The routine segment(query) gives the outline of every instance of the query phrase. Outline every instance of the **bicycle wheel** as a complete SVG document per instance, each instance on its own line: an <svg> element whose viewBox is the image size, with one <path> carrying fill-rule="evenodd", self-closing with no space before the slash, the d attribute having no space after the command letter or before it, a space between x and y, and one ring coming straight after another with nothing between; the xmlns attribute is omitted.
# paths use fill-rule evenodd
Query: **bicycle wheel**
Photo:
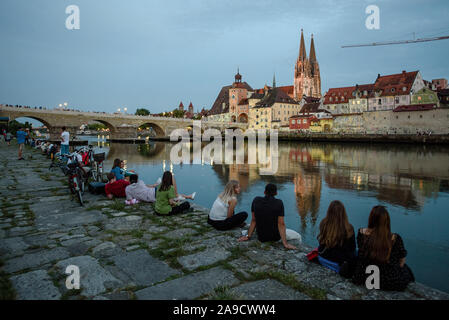
<svg viewBox="0 0 449 320"><path fill-rule="evenodd" d="M71 175L70 177L69 175L68 180L69 189L72 195L75 194L75 190L76 191L74 187L73 181Z"/></svg>
<svg viewBox="0 0 449 320"><path fill-rule="evenodd" d="M78 190L77 193L77 198L81 206L83 206L83 199L81 191L82 190Z"/></svg>

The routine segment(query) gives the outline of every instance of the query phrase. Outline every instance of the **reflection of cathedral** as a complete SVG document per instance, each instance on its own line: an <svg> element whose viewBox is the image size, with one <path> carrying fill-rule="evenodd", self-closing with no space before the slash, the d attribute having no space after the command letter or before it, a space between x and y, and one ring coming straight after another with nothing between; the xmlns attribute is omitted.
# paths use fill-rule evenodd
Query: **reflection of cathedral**
<svg viewBox="0 0 449 320"><path fill-rule="evenodd" d="M313 225L315 225L317 219L319 208L321 196L321 177L318 171L312 173L299 173L294 176L294 180L296 199L299 214L301 218L301 224L303 229L305 230L307 225L307 218L309 214Z"/></svg>

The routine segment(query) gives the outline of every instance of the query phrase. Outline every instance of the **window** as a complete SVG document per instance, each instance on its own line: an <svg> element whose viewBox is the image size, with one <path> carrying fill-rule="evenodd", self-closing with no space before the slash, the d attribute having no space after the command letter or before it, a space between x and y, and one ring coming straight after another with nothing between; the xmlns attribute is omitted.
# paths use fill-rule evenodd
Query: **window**
<svg viewBox="0 0 449 320"><path fill-rule="evenodd" d="M382 103L381 99L378 99L378 105L381 105Z"/></svg>
<svg viewBox="0 0 449 320"><path fill-rule="evenodd" d="M408 90L406 89L408 88L404 87L402 89L404 92Z"/></svg>
<svg viewBox="0 0 449 320"><path fill-rule="evenodd" d="M391 88L391 92L395 92L395 88Z"/></svg>
<svg viewBox="0 0 449 320"><path fill-rule="evenodd" d="M420 115L420 118L422 118L422 115Z"/></svg>
<svg viewBox="0 0 449 320"><path fill-rule="evenodd" d="M399 103L399 97L395 97L395 103Z"/></svg>
<svg viewBox="0 0 449 320"><path fill-rule="evenodd" d="M410 115L409 114L408 119L410 119Z"/></svg>

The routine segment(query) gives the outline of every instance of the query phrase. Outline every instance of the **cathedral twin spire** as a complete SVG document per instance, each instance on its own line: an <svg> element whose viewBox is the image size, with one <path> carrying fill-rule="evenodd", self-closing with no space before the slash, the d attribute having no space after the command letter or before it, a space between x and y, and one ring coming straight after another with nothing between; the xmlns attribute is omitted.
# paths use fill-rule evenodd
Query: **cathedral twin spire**
<svg viewBox="0 0 449 320"><path fill-rule="evenodd" d="M303 96L311 96L319 98L321 97L321 84L319 68L318 61L317 61L315 48L313 34L311 38L310 55L309 59L307 56L305 45L303 30L301 28L301 36L299 54L295 67L294 80L294 95L296 100L301 100Z"/></svg>

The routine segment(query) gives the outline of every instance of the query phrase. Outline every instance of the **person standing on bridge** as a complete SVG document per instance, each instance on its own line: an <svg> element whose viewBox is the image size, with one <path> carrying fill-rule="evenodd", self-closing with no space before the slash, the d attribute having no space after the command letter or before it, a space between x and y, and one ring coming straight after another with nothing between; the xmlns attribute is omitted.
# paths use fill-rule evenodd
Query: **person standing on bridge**
<svg viewBox="0 0 449 320"><path fill-rule="evenodd" d="M61 141L61 148L60 155L69 154L69 145L70 135L65 126L63 128L62 126Z"/></svg>

